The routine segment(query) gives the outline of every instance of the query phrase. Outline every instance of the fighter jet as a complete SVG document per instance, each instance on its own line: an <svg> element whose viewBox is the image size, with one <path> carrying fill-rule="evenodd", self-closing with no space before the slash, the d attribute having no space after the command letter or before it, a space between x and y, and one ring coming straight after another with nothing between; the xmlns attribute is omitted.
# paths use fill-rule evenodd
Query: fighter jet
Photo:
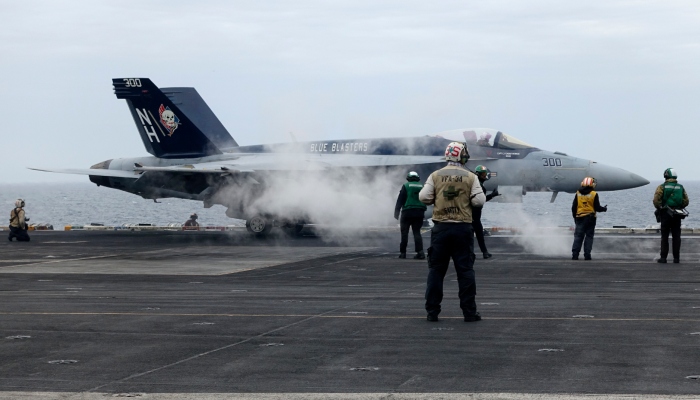
<svg viewBox="0 0 700 400"><path fill-rule="evenodd" d="M522 202L522 196L529 192L552 192L552 203L559 192L573 193L578 189L583 178L590 175L597 178L597 191L621 190L647 185L649 181L631 172L562 153L543 150L495 129L479 128L458 129L416 137L334 140L241 146L233 139L194 88L159 88L148 78L113 78L115 96L126 101L145 148L153 156L111 159L96 164L88 169L56 169L30 168L41 171L88 175L93 183L139 195L145 199L178 198L202 201L206 208L218 203L227 207L226 216L246 220L247 230L259 235L267 234L276 225L290 232L299 232L311 214L308 209L315 207L313 198L288 199L284 207L271 206L271 194L283 179L306 180L330 178L334 182L343 182L352 171L354 177L399 176L413 170L427 177L431 172L444 166L444 150L451 141L466 142L470 155L467 168L485 165L491 172L491 179L485 182L486 191L497 189L503 195L495 198L503 202ZM274 192L274 198L286 198L285 193ZM343 189L338 189L338 196L343 196Z"/></svg>

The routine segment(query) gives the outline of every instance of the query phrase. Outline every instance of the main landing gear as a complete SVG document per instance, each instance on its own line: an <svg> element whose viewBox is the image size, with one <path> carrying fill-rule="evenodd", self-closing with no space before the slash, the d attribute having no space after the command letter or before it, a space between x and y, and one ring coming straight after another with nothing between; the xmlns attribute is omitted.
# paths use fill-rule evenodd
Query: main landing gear
<svg viewBox="0 0 700 400"><path fill-rule="evenodd" d="M255 216L246 221L246 227L249 232L254 234L257 236L266 236L271 230L273 228L274 220L270 218L262 216Z"/></svg>
<svg viewBox="0 0 700 400"><path fill-rule="evenodd" d="M257 236L262 237L269 234L273 227L277 226L281 228L283 232L290 236L299 236L304 227L304 223L299 221L288 221L282 222L270 216L256 215L246 221L246 227L249 232Z"/></svg>

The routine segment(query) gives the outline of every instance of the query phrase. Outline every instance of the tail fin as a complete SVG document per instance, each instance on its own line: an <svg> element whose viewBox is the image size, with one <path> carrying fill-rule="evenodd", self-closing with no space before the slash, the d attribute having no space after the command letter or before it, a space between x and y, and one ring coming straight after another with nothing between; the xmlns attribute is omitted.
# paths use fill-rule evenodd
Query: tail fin
<svg viewBox="0 0 700 400"><path fill-rule="evenodd" d="M238 147L238 145L204 100L194 88L190 87L174 87L170 88L160 88L163 93L183 112L187 115L194 124L220 149Z"/></svg>
<svg viewBox="0 0 700 400"><path fill-rule="evenodd" d="M117 98L126 100L147 151L154 156L161 158L193 158L222 153L207 136L154 84L148 78L121 78L112 80Z"/></svg>

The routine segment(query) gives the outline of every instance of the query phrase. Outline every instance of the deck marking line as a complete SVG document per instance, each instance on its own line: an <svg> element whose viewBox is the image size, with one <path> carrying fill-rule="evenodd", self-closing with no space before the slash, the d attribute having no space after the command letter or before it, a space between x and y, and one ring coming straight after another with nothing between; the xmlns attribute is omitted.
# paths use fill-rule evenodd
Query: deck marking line
<svg viewBox="0 0 700 400"><path fill-rule="evenodd" d="M234 343L204 352L146 371L130 375L124 378L112 381L98 386L88 390L85 392L94 392L111 384L120 383L174 366L217 352L254 340L305 322L318 317L323 317L329 314L333 313L353 307L375 300L377 297L364 300L315 315L300 320L248 338ZM414 290L414 287L423 286L424 282L404 289L398 290L389 294L396 294L410 290Z"/></svg>
<svg viewBox="0 0 700 400"><path fill-rule="evenodd" d="M149 313L127 312L0 312L0 315L46 315L57 316L61 315L68 316L153 316L176 317L236 317L279 318L283 317L292 318L344 318L367 319L423 319L422 315L418 316L414 315L406 316L372 315L360 315L356 314L350 315L326 315L336 311L332 310L321 314L249 314L227 313L216 314L204 313ZM666 321L675 322L700 321L700 318L587 318L561 317L488 317L484 319L486 320L521 321L519 320L559 321L566 320L588 322L601 321L624 322L630 321L647 322L653 322ZM458 316L445 316L440 319L461 319L464 317ZM352 306L340 307L340 309L351 307ZM362 303L373 299L369 299L360 303Z"/></svg>

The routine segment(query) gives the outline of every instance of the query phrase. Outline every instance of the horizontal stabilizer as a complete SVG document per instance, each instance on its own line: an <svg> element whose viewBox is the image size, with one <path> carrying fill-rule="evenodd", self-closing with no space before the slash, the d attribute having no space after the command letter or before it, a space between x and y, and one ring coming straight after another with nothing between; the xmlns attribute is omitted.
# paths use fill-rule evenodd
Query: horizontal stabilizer
<svg viewBox="0 0 700 400"><path fill-rule="evenodd" d="M138 179L141 175L141 173L137 171L111 170L103 169L49 169L28 167L28 169L45 172L49 172L69 174L87 175L98 176L121 178L127 178Z"/></svg>

